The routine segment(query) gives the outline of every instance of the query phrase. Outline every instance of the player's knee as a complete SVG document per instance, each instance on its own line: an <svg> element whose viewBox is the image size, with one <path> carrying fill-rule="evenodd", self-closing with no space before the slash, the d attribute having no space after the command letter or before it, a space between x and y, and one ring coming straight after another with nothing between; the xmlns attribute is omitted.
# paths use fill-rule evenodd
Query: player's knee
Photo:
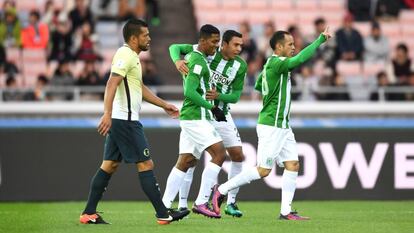
<svg viewBox="0 0 414 233"><path fill-rule="evenodd" d="M113 174L117 169L119 165L119 163L115 161L103 161L103 162L100 168L106 172L110 174Z"/></svg>
<svg viewBox="0 0 414 233"><path fill-rule="evenodd" d="M177 160L176 167L178 169L185 172L191 167L194 167L196 165L197 161L194 156L188 156L180 155L179 159Z"/></svg>
<svg viewBox="0 0 414 233"><path fill-rule="evenodd" d="M155 169L154 168L154 164L152 160L149 160L145 161L137 163L137 168L139 172L147 171Z"/></svg>
<svg viewBox="0 0 414 233"><path fill-rule="evenodd" d="M243 162L245 158L241 150L239 151L230 153L229 152L231 161L236 162Z"/></svg>
<svg viewBox="0 0 414 233"><path fill-rule="evenodd" d="M285 165L285 169L291 171L295 171L295 172L299 171L300 166L299 161L288 161L283 165Z"/></svg>
<svg viewBox="0 0 414 233"><path fill-rule="evenodd" d="M261 178L267 177L270 173L271 171L271 169L261 168L259 166L258 171Z"/></svg>

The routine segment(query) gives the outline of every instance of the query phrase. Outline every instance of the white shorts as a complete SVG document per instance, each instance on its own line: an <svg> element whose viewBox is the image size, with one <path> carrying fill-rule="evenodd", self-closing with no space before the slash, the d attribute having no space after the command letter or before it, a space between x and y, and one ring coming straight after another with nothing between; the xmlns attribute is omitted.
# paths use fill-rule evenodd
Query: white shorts
<svg viewBox="0 0 414 233"><path fill-rule="evenodd" d="M226 148L242 146L240 135L234 122L230 113L229 112L226 116L226 118L227 122L222 122L212 121L212 123L215 128L220 135L223 140L224 147Z"/></svg>
<svg viewBox="0 0 414 233"><path fill-rule="evenodd" d="M184 154L188 153L193 154L194 158L200 159L203 151L210 146L214 144L223 141L219 134L209 120L181 120L180 125L181 129L179 147L179 154Z"/></svg>
<svg viewBox="0 0 414 233"><path fill-rule="evenodd" d="M258 143L257 162L257 166L268 169L273 169L275 161L279 167L284 167L283 162L288 161L298 161L298 155L295 137L291 129L278 128L273 126L258 124L257 127Z"/></svg>

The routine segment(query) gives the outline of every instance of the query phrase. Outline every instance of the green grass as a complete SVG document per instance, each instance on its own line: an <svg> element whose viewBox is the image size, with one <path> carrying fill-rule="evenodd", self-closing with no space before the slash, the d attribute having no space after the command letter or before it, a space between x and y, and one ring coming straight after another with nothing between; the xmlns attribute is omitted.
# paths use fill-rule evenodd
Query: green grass
<svg viewBox="0 0 414 233"><path fill-rule="evenodd" d="M70 233L77 232L97 232L101 233L132 232L147 232L156 233L160 232L223 233L241 233L245 232L252 233L264 232L269 233L273 232L296 233L321 233L325 232L334 233L341 232L346 233L359 232L414 233L414 201L400 201L396 202L386 201L297 201L293 204L303 215L310 216L313 220L304 222L281 221L277 220L279 207L279 203L273 202L240 202L239 206L244 212L244 216L240 219L224 216L220 219L209 219L199 215L191 214L187 218L180 222L162 226L156 224L152 206L147 202L102 202L98 208L104 212L103 218L113 225L82 225L78 223L79 214L84 206L84 202L34 203L10 203L0 202L0 232L66 232Z"/></svg>

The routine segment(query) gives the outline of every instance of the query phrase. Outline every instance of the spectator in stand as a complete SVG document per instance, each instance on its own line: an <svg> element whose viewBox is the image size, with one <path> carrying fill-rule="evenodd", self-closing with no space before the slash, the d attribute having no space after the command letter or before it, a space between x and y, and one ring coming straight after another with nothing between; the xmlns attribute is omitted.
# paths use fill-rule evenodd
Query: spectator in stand
<svg viewBox="0 0 414 233"><path fill-rule="evenodd" d="M363 40L361 35L358 31L353 28L353 16L349 14L344 17L343 27L339 29L336 33L336 44L337 48L336 53L338 59L349 61L356 60L361 60L364 49L363 44Z"/></svg>
<svg viewBox="0 0 414 233"><path fill-rule="evenodd" d="M0 74L7 74L8 76L12 76L14 77L19 71L17 67L14 62L15 61L10 61L7 59L7 55L6 50L0 43Z"/></svg>
<svg viewBox="0 0 414 233"><path fill-rule="evenodd" d="M289 26L287 31L291 34L294 40L295 46L295 54L298 54L304 47L305 40L299 28L294 24Z"/></svg>
<svg viewBox="0 0 414 233"><path fill-rule="evenodd" d="M412 9L414 9L414 0L404 0L405 5L409 8Z"/></svg>
<svg viewBox="0 0 414 233"><path fill-rule="evenodd" d="M72 27L71 29L71 33L78 31L76 30L83 26L82 25L87 22L90 26L91 24L92 32L94 27L93 16L88 6L86 5L84 0L76 0L75 3L75 8L69 12L69 18L71 22Z"/></svg>
<svg viewBox="0 0 414 233"><path fill-rule="evenodd" d="M414 87L414 72L411 72L409 78L408 77L408 82L407 84L412 87ZM412 92L408 93L406 93L405 96L405 100L414 101L414 93Z"/></svg>
<svg viewBox="0 0 414 233"><path fill-rule="evenodd" d="M348 0L348 4L347 4L349 12L354 16L356 21L368 21L372 20L371 9L371 0Z"/></svg>
<svg viewBox="0 0 414 233"><path fill-rule="evenodd" d="M388 69L388 76L390 77L391 83L395 83L398 85L407 85L408 81L408 79L413 70L413 64L408 54L409 54L408 48L406 44L402 43L401 43L397 45L396 49L396 53L395 57L387 67Z"/></svg>
<svg viewBox="0 0 414 233"><path fill-rule="evenodd" d="M338 101L348 101L350 100L350 96L347 90L343 91L345 92L332 92L327 94L326 97L327 100ZM347 88L345 81L341 75L339 73L335 72L334 71L332 78L331 86L340 88L344 89Z"/></svg>
<svg viewBox="0 0 414 233"><path fill-rule="evenodd" d="M243 43L242 50L240 54L241 57L248 63L253 62L256 58L258 52L257 45L255 41L251 36L250 33L251 31L250 26L248 22L242 22L239 27L240 33L244 36L242 37Z"/></svg>
<svg viewBox="0 0 414 233"><path fill-rule="evenodd" d="M26 28L22 30L22 44L23 48L28 48L33 49L31 48L40 49L46 49L48 44L49 38L49 30L47 25L45 24L40 22L40 13L36 10L34 10L30 12L29 19L29 24Z"/></svg>
<svg viewBox="0 0 414 233"><path fill-rule="evenodd" d="M16 9L14 8L7 8L5 11L4 16L0 23L0 42L3 46L8 47L20 47L21 45L21 24L16 14Z"/></svg>
<svg viewBox="0 0 414 233"><path fill-rule="evenodd" d="M367 36L364 40L364 49L365 47L364 56L364 61L367 62L377 63L380 62L384 63L388 60L390 52L390 47L389 43L388 38L381 33L381 30L380 25L377 21L372 23L371 31L371 35Z"/></svg>
<svg viewBox="0 0 414 233"><path fill-rule="evenodd" d="M54 60L58 61L60 60L67 59L72 60L71 48L73 43L72 40L72 36L70 33L70 26L65 18L60 18L55 31L52 32L51 36L51 40L50 53L48 59L49 61Z"/></svg>
<svg viewBox="0 0 414 233"><path fill-rule="evenodd" d="M143 60L142 63L143 83L147 86L157 86L162 85L162 81L160 79L159 75L158 75L156 67L153 61L151 60Z"/></svg>
<svg viewBox="0 0 414 233"><path fill-rule="evenodd" d="M384 21L388 21L397 20L398 15L401 8L401 1L393 0L377 0L376 6L375 9L375 15L378 20Z"/></svg>
<svg viewBox="0 0 414 233"><path fill-rule="evenodd" d="M9 75L6 80L6 88L3 92L3 100L6 101L19 101L23 100L23 98L22 91L21 93L18 89L18 86L16 78L13 76Z"/></svg>
<svg viewBox="0 0 414 233"><path fill-rule="evenodd" d="M119 0L91 0L90 7L93 16L99 21L114 21L118 19L119 4Z"/></svg>
<svg viewBox="0 0 414 233"><path fill-rule="evenodd" d="M104 83L103 79L99 74L97 70L96 71L95 61L87 61L86 63L85 61L85 66L79 77L77 81L77 85L84 86L93 86L104 85L107 83Z"/></svg>
<svg viewBox="0 0 414 233"><path fill-rule="evenodd" d="M260 55L266 58L271 56L273 53L272 49L270 48L269 43L270 39L275 31L275 27L273 21L269 21L264 24L264 33L258 39L258 43L257 43Z"/></svg>
<svg viewBox="0 0 414 233"><path fill-rule="evenodd" d="M314 65L317 61L321 60L325 63L324 64L330 67L335 67L335 40L328 40L319 47L318 48L314 56L309 61L309 65ZM310 44L311 43L318 38L320 34L324 31L327 26L324 18L317 18L314 22L314 26L315 32L307 38L306 43L306 44Z"/></svg>
<svg viewBox="0 0 414 233"><path fill-rule="evenodd" d="M317 96L316 91L317 93L319 79L318 77L314 75L313 70L311 66L303 66L301 69L300 73L296 75L296 85L297 87L300 92L298 99L298 100L303 101L313 101L317 100Z"/></svg>
<svg viewBox="0 0 414 233"><path fill-rule="evenodd" d="M75 84L75 80L73 75L70 70L70 61L66 59L60 61L58 66L55 71L50 83L53 86L72 86Z"/></svg>
<svg viewBox="0 0 414 233"><path fill-rule="evenodd" d="M43 74L40 74L37 79L34 89L30 92L26 94L25 99L27 101L42 101L49 100L46 92L45 89L49 82L49 81L48 77Z"/></svg>
<svg viewBox="0 0 414 233"><path fill-rule="evenodd" d="M395 86L397 85L394 85L390 84L389 79L386 72L382 71L377 74L377 86L379 90L372 93L371 92L370 100L372 101L376 101L381 100L379 91L384 88ZM386 92L385 92L383 97L385 101L386 100L395 101L401 100L404 100L404 95L400 93Z"/></svg>
<svg viewBox="0 0 414 233"><path fill-rule="evenodd" d="M100 60L101 58L97 51L97 36L94 34L92 34L92 30L91 26L89 22L85 22L82 26L82 31L79 31L77 37L76 35L75 44L76 52L75 59L79 60L88 61L93 61Z"/></svg>

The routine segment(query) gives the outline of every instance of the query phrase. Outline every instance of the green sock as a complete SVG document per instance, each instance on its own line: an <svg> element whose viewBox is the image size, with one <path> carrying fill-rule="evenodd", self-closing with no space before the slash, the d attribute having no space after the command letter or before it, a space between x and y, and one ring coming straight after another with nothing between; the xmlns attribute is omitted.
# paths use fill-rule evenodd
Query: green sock
<svg viewBox="0 0 414 233"><path fill-rule="evenodd" d="M166 208L162 201L159 186L152 170L148 170L150 171L139 172L139 176L142 188L144 192L147 196L151 202L156 211L157 218L158 217L168 217L167 209Z"/></svg>
<svg viewBox="0 0 414 233"><path fill-rule="evenodd" d="M98 203L102 197L105 191L111 177L111 174L108 173L101 169L98 169L97 173L96 173L91 182L89 195L88 198L87 204L84 211L83 210L83 214L95 214Z"/></svg>

